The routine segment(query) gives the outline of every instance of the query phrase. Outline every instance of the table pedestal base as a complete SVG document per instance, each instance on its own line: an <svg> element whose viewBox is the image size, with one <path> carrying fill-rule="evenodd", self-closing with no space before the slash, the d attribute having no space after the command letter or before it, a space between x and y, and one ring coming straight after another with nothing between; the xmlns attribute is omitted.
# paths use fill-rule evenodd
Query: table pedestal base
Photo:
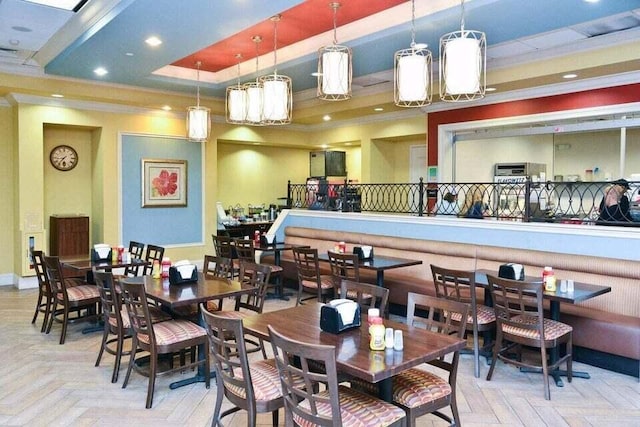
<svg viewBox="0 0 640 427"><path fill-rule="evenodd" d="M563 387L564 384L561 378L562 376L567 377L567 370L561 370L557 369L549 372L549 376L553 378L555 383L557 387ZM586 372L580 371L572 371L572 377L577 378L590 379L590 374ZM542 374L542 368L529 368L521 367L520 371L524 373L537 373Z"/></svg>
<svg viewBox="0 0 640 427"><path fill-rule="evenodd" d="M203 374L197 373L195 376L174 382L169 385L170 389L176 389L180 387L200 382L205 382L205 375ZM210 380L215 380L216 374L215 372L210 372Z"/></svg>

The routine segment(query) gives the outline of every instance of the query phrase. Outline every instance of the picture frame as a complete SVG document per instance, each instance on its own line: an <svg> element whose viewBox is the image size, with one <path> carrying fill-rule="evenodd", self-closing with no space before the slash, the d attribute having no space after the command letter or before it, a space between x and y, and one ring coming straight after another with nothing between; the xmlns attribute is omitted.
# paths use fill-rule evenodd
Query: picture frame
<svg viewBox="0 0 640 427"><path fill-rule="evenodd" d="M142 207L187 207L187 160L161 159L142 159L142 182L141 186L142 192Z"/></svg>

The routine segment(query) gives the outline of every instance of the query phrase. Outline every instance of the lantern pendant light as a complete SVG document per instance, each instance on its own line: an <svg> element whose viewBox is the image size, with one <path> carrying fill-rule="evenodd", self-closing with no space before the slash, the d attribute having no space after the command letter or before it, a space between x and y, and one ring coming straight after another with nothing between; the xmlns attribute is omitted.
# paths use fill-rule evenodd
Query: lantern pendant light
<svg viewBox="0 0 640 427"><path fill-rule="evenodd" d="M352 82L352 51L349 47L343 46L337 44L337 24L336 20L337 10L341 4L337 2L332 2L328 4L333 10L333 44L319 49L318 54L318 77L317 94L318 98L325 100L334 101L345 100L351 98L352 94L351 86Z"/></svg>
<svg viewBox="0 0 640 427"><path fill-rule="evenodd" d="M263 100L262 117L265 125L282 125L291 123L292 117L292 82L290 78L277 73L277 23L281 20L281 15L275 15L271 19L274 24L274 73L260 77L260 82L263 88Z"/></svg>
<svg viewBox="0 0 640 427"><path fill-rule="evenodd" d="M430 104L432 99L432 54L427 48L427 44L416 44L415 39L415 1L412 0L411 42L410 48L401 50L396 52L394 58L394 101L397 106L404 107L422 107Z"/></svg>
<svg viewBox="0 0 640 427"><path fill-rule="evenodd" d="M227 87L226 94L226 122L234 124L245 124L246 108L246 90L240 83L240 63L242 56L241 54L236 54L237 61L237 82L234 86Z"/></svg>
<svg viewBox="0 0 640 427"><path fill-rule="evenodd" d="M257 76L259 68L259 51L258 47L262 40L261 36L254 36L251 40L255 43L256 49L256 81L245 83L243 87L244 87L246 94L245 119L246 124L257 126L263 125L262 111L263 109L263 87Z"/></svg>
<svg viewBox="0 0 640 427"><path fill-rule="evenodd" d="M187 108L187 134L188 140L196 142L204 142L208 140L210 129L210 109L205 107L200 106L199 77L201 62L199 61L196 63L197 67L197 101L196 106L191 106Z"/></svg>
<svg viewBox="0 0 640 427"><path fill-rule="evenodd" d="M486 37L484 32L465 30L464 25L464 0L461 0L461 30L443 35L440 40L440 67L439 76L440 96L441 100L451 102L463 102L483 98L485 94L486 80Z"/></svg>

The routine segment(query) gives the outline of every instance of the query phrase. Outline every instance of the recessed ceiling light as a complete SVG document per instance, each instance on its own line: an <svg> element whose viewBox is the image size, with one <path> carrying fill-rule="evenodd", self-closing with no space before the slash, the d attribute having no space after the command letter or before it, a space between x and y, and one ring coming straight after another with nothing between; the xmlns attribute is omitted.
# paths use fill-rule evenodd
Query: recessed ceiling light
<svg viewBox="0 0 640 427"><path fill-rule="evenodd" d="M311 76L317 77L321 75L322 74L318 72L314 72L310 74L312 75Z"/></svg>
<svg viewBox="0 0 640 427"><path fill-rule="evenodd" d="M563 75L563 78L566 79L572 79L577 77L577 74L571 73Z"/></svg>
<svg viewBox="0 0 640 427"><path fill-rule="evenodd" d="M135 55L131 52L126 52L125 55L131 57Z"/></svg>
<svg viewBox="0 0 640 427"><path fill-rule="evenodd" d="M10 39L9 41L10 45L14 46L18 46L20 43L21 42L17 39Z"/></svg>
<svg viewBox="0 0 640 427"><path fill-rule="evenodd" d="M152 36L145 40L145 41L147 44L153 47L155 47L161 44L162 44L162 40L155 36Z"/></svg>
<svg viewBox="0 0 640 427"><path fill-rule="evenodd" d="M487 92L491 92L496 91L496 88L494 87L486 87L485 90Z"/></svg>
<svg viewBox="0 0 640 427"><path fill-rule="evenodd" d="M260 143L258 142L254 142L253 145L260 145Z"/></svg>
<svg viewBox="0 0 640 427"><path fill-rule="evenodd" d="M376 107L375 109L374 107L374 111L379 112L384 111L384 108L380 107Z"/></svg>
<svg viewBox="0 0 640 427"><path fill-rule="evenodd" d="M57 98L64 98L64 95L55 93L51 95L52 97Z"/></svg>
<svg viewBox="0 0 640 427"><path fill-rule="evenodd" d="M328 145L326 144L323 144L322 143L321 148L325 149L328 148Z"/></svg>
<svg viewBox="0 0 640 427"><path fill-rule="evenodd" d="M107 74L108 74L108 72L105 68L101 67L94 69L94 73L99 76L103 76Z"/></svg>
<svg viewBox="0 0 640 427"><path fill-rule="evenodd" d="M596 3L600 1L598 0L583 0L584 2L591 3Z"/></svg>
<svg viewBox="0 0 640 427"><path fill-rule="evenodd" d="M324 121L329 121L331 120L331 116L329 115L324 115L323 118Z"/></svg>
<svg viewBox="0 0 640 427"><path fill-rule="evenodd" d="M170 111L172 110L171 106L167 105L165 105L161 108L165 111Z"/></svg>
<svg viewBox="0 0 640 427"><path fill-rule="evenodd" d="M350 146L353 144L349 142L348 142L344 144L346 145L344 146Z"/></svg>

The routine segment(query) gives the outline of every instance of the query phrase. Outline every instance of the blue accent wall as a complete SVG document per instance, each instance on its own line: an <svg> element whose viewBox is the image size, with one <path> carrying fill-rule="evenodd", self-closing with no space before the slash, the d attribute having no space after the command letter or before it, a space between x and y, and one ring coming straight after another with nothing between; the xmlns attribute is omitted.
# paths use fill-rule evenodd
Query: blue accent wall
<svg viewBox="0 0 640 427"><path fill-rule="evenodd" d="M123 134L121 138L121 155L122 241L125 246L131 240L163 246L197 244L203 244L203 206L202 193L203 179L202 175L203 165L202 144L190 142L182 138L165 137L145 135ZM187 207L152 207L142 208L142 159L170 159L187 161Z"/></svg>

